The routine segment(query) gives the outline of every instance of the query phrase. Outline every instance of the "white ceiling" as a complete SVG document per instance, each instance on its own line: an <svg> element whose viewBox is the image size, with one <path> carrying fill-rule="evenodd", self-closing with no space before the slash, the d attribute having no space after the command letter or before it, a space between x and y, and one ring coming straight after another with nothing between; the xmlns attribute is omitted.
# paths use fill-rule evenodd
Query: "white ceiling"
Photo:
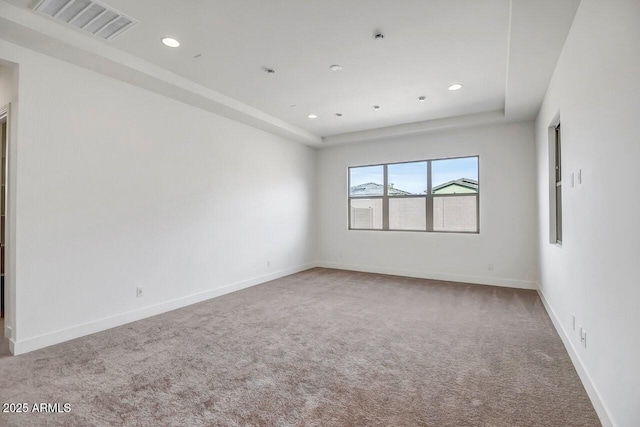
<svg viewBox="0 0 640 427"><path fill-rule="evenodd" d="M423 123L425 128L448 119L500 112L504 118L519 119L535 117L580 0L182 0L104 0L108 4L138 20L139 24L112 41L92 40L114 62L113 48L130 55L119 60L132 69L126 58L136 57L159 69L165 69L196 85L191 88L195 95L206 96L251 116L300 135L299 140L319 135L329 141L377 129ZM61 44L72 43L72 38L91 37L69 27L52 34L51 25L64 26L29 10L34 2L30 0L6 0L24 11L21 15L7 8L0 10L0 18L16 25L10 30L0 31L0 36L21 44L34 44L21 32L36 31L42 36L54 37ZM159 42L163 36L175 37L182 43L180 48L168 49ZM454 92L447 90L448 85L458 82L464 85L462 90ZM333 64L342 65L343 71L333 72L328 69ZM376 30L384 33L384 40L373 40ZM266 74L264 67L274 68L276 74ZM426 103L417 102L418 96L426 96ZM306 118L311 113L319 115L317 119ZM209 96L197 87L211 90ZM380 111L374 111L372 105L380 105Z"/></svg>
<svg viewBox="0 0 640 427"><path fill-rule="evenodd" d="M110 4L141 20L137 27L113 42L118 47L314 133L324 136L434 118L503 109L505 96L509 13L509 0L449 0L445 1L333 0L310 1L290 0L250 1L226 0L185 2L178 11L174 0L152 0L152 10L148 1L109 0ZM181 41L182 47L176 50L167 49L158 42L162 34L171 35ZM453 92L446 90L450 83L462 81L465 90ZM372 37L377 28L384 32L386 38L377 41ZM333 73L328 68L333 64L343 65L343 71ZM264 66L273 68L277 72L271 76L263 71ZM416 99L422 95L428 96L428 101L421 105ZM318 114L318 120L307 119L309 113ZM374 111L372 105L379 105L382 109ZM337 118L334 113L343 113L343 118ZM197 59L192 57L199 53L203 56Z"/></svg>

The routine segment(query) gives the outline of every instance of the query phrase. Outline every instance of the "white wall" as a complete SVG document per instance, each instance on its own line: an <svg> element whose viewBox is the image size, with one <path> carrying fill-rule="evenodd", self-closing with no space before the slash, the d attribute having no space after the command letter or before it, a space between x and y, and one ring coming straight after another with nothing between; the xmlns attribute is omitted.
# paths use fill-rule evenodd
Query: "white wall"
<svg viewBox="0 0 640 427"><path fill-rule="evenodd" d="M540 271L540 287L571 353L604 423L630 427L640 425L640 289L640 198L634 188L638 180L640 153L640 3L636 0L614 0L608 1L582 0L536 124L538 176ZM549 244L549 184L548 127L559 110L562 125L563 197L563 246ZM587 350L581 346L578 332L572 329L572 313L587 332ZM569 188L570 174L576 174L582 169L582 184Z"/></svg>
<svg viewBox="0 0 640 427"><path fill-rule="evenodd" d="M318 155L319 197L319 227L318 231L319 259L324 266L438 279L529 288L536 288L536 249L534 244L536 232L534 145L534 133L533 122L481 127L359 143L322 149ZM349 231L347 215L347 167L359 165L461 156L480 155L480 234L462 234L386 231ZM494 270L488 271L488 264L493 264Z"/></svg>
<svg viewBox="0 0 640 427"><path fill-rule="evenodd" d="M4 63L0 61L0 108L4 107L4 106L12 101L14 97L13 83L14 76L13 69L12 65L8 63Z"/></svg>
<svg viewBox="0 0 640 427"><path fill-rule="evenodd" d="M16 326L13 339L18 353L150 315L309 267L314 260L316 154L315 150L84 69L33 52L5 42L0 42L0 57L20 64L17 160L12 166L17 182ZM144 298L135 298L135 286L144 286Z"/></svg>

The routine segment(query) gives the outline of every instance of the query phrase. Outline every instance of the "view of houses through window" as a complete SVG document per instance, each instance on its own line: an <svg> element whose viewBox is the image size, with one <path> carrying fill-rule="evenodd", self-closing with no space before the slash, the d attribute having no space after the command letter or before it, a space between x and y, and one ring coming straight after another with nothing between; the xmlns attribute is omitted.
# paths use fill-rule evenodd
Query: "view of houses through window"
<svg viewBox="0 0 640 427"><path fill-rule="evenodd" d="M454 232L478 232L479 192L478 177L479 160L478 156L469 157L362 166L349 168L349 229L433 231Z"/></svg>

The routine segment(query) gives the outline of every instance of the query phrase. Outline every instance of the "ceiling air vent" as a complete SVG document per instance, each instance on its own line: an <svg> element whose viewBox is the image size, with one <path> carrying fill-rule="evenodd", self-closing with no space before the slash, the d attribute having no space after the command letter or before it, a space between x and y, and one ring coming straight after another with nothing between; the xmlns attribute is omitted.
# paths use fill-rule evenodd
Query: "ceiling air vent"
<svg viewBox="0 0 640 427"><path fill-rule="evenodd" d="M105 40L110 40L121 34L136 24L136 20L96 0L41 0L35 5L34 10L54 18L55 19L74 26Z"/></svg>

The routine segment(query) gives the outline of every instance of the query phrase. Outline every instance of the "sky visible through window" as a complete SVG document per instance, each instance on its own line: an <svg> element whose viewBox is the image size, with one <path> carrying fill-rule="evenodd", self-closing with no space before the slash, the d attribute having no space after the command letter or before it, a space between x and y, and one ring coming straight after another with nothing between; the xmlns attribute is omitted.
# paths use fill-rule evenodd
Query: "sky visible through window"
<svg viewBox="0 0 640 427"><path fill-rule="evenodd" d="M432 187L462 178L467 178L478 181L478 157L470 157L466 158L461 158L432 161Z"/></svg>
<svg viewBox="0 0 640 427"><path fill-rule="evenodd" d="M396 189L415 194L425 194L427 187L427 169L426 162L412 162L408 163L392 164L388 165L388 182ZM466 178L478 181L478 157L473 157L464 158L448 159L432 161L432 187L462 178ZM351 187L369 183L383 185L383 165L374 166L356 167L350 169Z"/></svg>
<svg viewBox="0 0 640 427"><path fill-rule="evenodd" d="M414 162L410 163L393 164L388 166L388 184L394 188L414 194L421 195L426 194L427 186L427 162Z"/></svg>
<svg viewBox="0 0 640 427"><path fill-rule="evenodd" d="M368 183L375 183L383 186L384 177L383 176L383 166L381 165L379 166L371 166L352 168L350 170L351 176L351 180L350 184L352 187Z"/></svg>

